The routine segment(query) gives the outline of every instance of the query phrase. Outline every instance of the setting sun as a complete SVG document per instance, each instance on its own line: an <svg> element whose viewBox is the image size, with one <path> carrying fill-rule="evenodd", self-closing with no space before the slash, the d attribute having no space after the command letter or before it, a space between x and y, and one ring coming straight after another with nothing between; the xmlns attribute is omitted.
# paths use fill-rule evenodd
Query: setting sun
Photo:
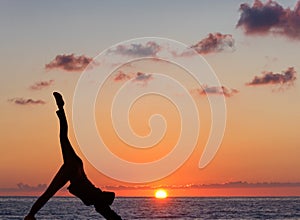
<svg viewBox="0 0 300 220"><path fill-rule="evenodd" d="M156 191L155 194L155 198L162 199L166 198L167 197L167 193L166 190L162 189L160 189Z"/></svg>

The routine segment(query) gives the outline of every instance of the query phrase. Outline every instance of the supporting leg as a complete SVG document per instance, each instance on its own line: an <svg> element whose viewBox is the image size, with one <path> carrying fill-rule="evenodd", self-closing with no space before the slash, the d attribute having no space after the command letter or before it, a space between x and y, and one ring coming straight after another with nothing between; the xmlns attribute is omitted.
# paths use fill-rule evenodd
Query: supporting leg
<svg viewBox="0 0 300 220"><path fill-rule="evenodd" d="M45 204L54 194L66 184L69 180L68 173L66 167L63 165L59 170L53 179L49 186L46 190L37 200L33 205L28 215L30 217L34 217L34 216Z"/></svg>

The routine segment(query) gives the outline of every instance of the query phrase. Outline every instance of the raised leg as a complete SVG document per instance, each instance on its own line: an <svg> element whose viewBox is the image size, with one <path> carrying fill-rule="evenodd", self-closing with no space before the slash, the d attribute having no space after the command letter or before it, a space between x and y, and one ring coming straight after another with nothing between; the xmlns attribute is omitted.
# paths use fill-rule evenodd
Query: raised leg
<svg viewBox="0 0 300 220"><path fill-rule="evenodd" d="M67 136L68 130L68 126L65 113L63 109L61 109L56 112L59 119L60 127L60 143L63 157L64 163L70 162L71 161L78 157L75 152L68 138L68 134Z"/></svg>
<svg viewBox="0 0 300 220"><path fill-rule="evenodd" d="M64 106L64 102L62 97L59 93L55 92L53 94L56 100L57 105L59 109L57 112L56 112L59 119L60 127L60 142L62 151L63 159L65 163L70 161L74 159L74 158L78 158L68 138L68 125L65 113L63 106Z"/></svg>

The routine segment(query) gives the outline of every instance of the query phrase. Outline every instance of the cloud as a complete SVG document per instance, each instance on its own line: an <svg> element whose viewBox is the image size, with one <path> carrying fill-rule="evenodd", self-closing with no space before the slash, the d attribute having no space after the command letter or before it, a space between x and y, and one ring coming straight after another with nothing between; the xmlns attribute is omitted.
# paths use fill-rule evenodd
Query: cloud
<svg viewBox="0 0 300 220"><path fill-rule="evenodd" d="M293 84L296 79L296 72L294 68L292 67L291 67L281 73L276 73L264 71L261 76L255 76L251 82L246 83L247 86L264 85L272 84L274 85L275 84L283 86L283 85L288 86L293 85Z"/></svg>
<svg viewBox="0 0 300 220"><path fill-rule="evenodd" d="M37 82L30 86L30 89L35 90L40 90L47 87L51 86L54 82L54 80L50 80L48 81L43 81Z"/></svg>
<svg viewBox="0 0 300 220"><path fill-rule="evenodd" d="M203 85L202 88L199 88L191 91L193 92L191 93L196 92L197 94L204 95L223 95L227 97L230 97L239 92L237 89L228 88L224 86L213 86Z"/></svg>
<svg viewBox="0 0 300 220"><path fill-rule="evenodd" d="M200 41L194 45L193 45L190 47L194 49L200 54L205 54L221 52L225 50L228 50L233 51L234 49L234 40L232 36L233 35L228 34L214 33L209 33L209 35L205 38ZM188 53L184 55L190 55L190 53Z"/></svg>
<svg viewBox="0 0 300 220"><path fill-rule="evenodd" d="M46 102L40 99L35 100L30 98L11 98L13 99L9 99L8 101L15 104L22 105L30 105L45 104Z"/></svg>
<svg viewBox="0 0 300 220"><path fill-rule="evenodd" d="M265 182L249 183L245 181L237 181L235 182L220 183L214 184L193 184L187 185L184 187L189 188L260 188L287 187L300 187L300 183L296 182L292 183L286 182Z"/></svg>
<svg viewBox="0 0 300 220"><path fill-rule="evenodd" d="M161 188L168 190L185 189L183 190L196 189L212 189L247 188L289 188L300 187L300 182L263 182L249 183L245 181L236 181L234 182L219 183L205 184L195 184L173 185L107 185L101 186L101 189L104 190L116 191L121 190L155 190ZM0 188L0 192L5 194L9 193L34 192L43 192L47 188L47 184L38 184L35 186L27 185L29 184L19 183L17 187L11 188ZM59 190L66 192L69 190L65 187Z"/></svg>
<svg viewBox="0 0 300 220"><path fill-rule="evenodd" d="M153 79L152 74L149 74L141 72L133 73L129 73L127 74L121 71L120 70L114 78L114 80L115 82L124 81L128 80L133 79L133 81L138 83L143 82L141 83L146 84L148 81Z"/></svg>
<svg viewBox="0 0 300 220"><path fill-rule="evenodd" d="M79 72L84 70L90 62L92 62L93 59L84 55L78 56L76 56L73 54L66 55L64 54L62 55L57 55L54 60L53 60L49 63L45 65L45 68L49 70L57 68L58 69L62 69L66 71L73 72Z"/></svg>
<svg viewBox="0 0 300 220"><path fill-rule="evenodd" d="M45 191L48 186L46 185L48 184L43 184L41 183L34 186L20 182L15 187L7 188L0 188L0 193L1 193L5 195L14 195L17 193L28 193L35 192L39 193ZM62 188L58 191L66 192L68 191L66 186ZM30 195L32 195L31 193Z"/></svg>
<svg viewBox="0 0 300 220"><path fill-rule="evenodd" d="M100 188L104 188L107 190L152 190L161 188L168 189L199 189L232 188L270 188L291 187L300 187L300 183L298 182L264 182L250 183L243 181L238 181L234 182L219 183L207 184L197 184L175 185L160 185L156 186L146 185L134 185L136 186L128 185L129 186L124 185L110 186L112 185L103 186Z"/></svg>
<svg viewBox="0 0 300 220"><path fill-rule="evenodd" d="M152 77L153 79L152 74L148 74L140 72L137 72L134 78L134 81L141 82L145 82L145 83L152 79Z"/></svg>
<svg viewBox="0 0 300 220"><path fill-rule="evenodd" d="M145 44L146 45L140 44L130 44L129 46L125 45L120 45L114 50L109 50L109 52L111 52L125 56L140 57L155 57L156 55L161 49L160 45L153 41L150 41Z"/></svg>
<svg viewBox="0 0 300 220"><path fill-rule="evenodd" d="M18 183L17 186L18 187L17 190L20 191L28 191L26 192L33 191L42 191L46 189L47 187L47 185L45 184L39 184L36 186L31 186L27 184L22 183Z"/></svg>
<svg viewBox="0 0 300 220"><path fill-rule="evenodd" d="M186 49L186 50L180 53L179 53L176 51L171 51L172 55L175 57L189 57L193 56L197 54L196 52L189 50L191 49Z"/></svg>
<svg viewBox="0 0 300 220"><path fill-rule="evenodd" d="M260 0L255 0L252 6L246 3L240 5L240 9L241 13L239 20L235 27L242 28L245 34L260 34L262 35L271 33L281 35L287 36L287 37L300 40L300 1L298 1L294 9L284 8L278 3L276 1L270 0L263 4Z"/></svg>
<svg viewBox="0 0 300 220"><path fill-rule="evenodd" d="M114 78L115 83L116 82L129 80L131 77L132 76L128 76L130 75L123 73L125 72L119 71L115 77Z"/></svg>

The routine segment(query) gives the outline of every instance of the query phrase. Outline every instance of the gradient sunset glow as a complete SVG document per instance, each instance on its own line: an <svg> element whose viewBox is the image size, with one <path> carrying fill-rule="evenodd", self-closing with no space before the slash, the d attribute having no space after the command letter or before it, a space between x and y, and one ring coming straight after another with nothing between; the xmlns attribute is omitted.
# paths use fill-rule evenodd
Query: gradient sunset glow
<svg viewBox="0 0 300 220"><path fill-rule="evenodd" d="M295 0L279 1L195 1L162 1L142 2L133 0L126 3L104 1L88 4L78 1L70 3L61 1L59 8L54 2L23 2L5 1L0 3L0 21L2 29L0 57L1 69L1 89L0 180L0 195L39 195L47 186L59 168L62 162L58 136L58 125L55 113L56 107L52 95L52 91L59 91L64 95L67 115L70 126L69 136L74 147L83 160L86 172L93 183L104 190L116 191L117 196L152 196L160 189L164 189L169 196L300 196L300 141L299 137L300 115L299 59L300 55L300 1ZM156 59L136 60L117 68L118 62L114 63L116 69L105 82L97 97L95 104L95 121L98 132L113 153L124 160L141 163L154 161L171 152L180 135L180 116L174 104L164 97L153 95L147 95L137 100L128 113L130 125L137 135L147 136L150 131L148 120L154 114L162 114L168 126L163 139L154 146L146 149L138 149L128 145L118 137L111 120L111 107L116 91L131 80L132 89L145 88L157 80L155 72L171 76L182 83L191 95L199 111L200 127L199 137L195 149L184 165L170 175L158 181L136 184L115 180L99 172L87 159L80 149L73 129L72 106L76 86L85 68L101 68L102 63L92 61L99 53L117 43L134 38L148 36L164 37L182 42L204 57L219 78L221 86L200 84L185 70L176 64ZM214 159L203 169L198 168L199 160L209 137L212 116L207 95L219 96L224 95L227 108L227 121L223 141ZM150 41L143 45L121 46L113 52L125 57L137 57L142 54L155 56L162 51L158 43ZM173 51L173 57L189 59L192 54ZM64 187L57 195L70 195ZM267 19L268 23L259 19Z"/></svg>

